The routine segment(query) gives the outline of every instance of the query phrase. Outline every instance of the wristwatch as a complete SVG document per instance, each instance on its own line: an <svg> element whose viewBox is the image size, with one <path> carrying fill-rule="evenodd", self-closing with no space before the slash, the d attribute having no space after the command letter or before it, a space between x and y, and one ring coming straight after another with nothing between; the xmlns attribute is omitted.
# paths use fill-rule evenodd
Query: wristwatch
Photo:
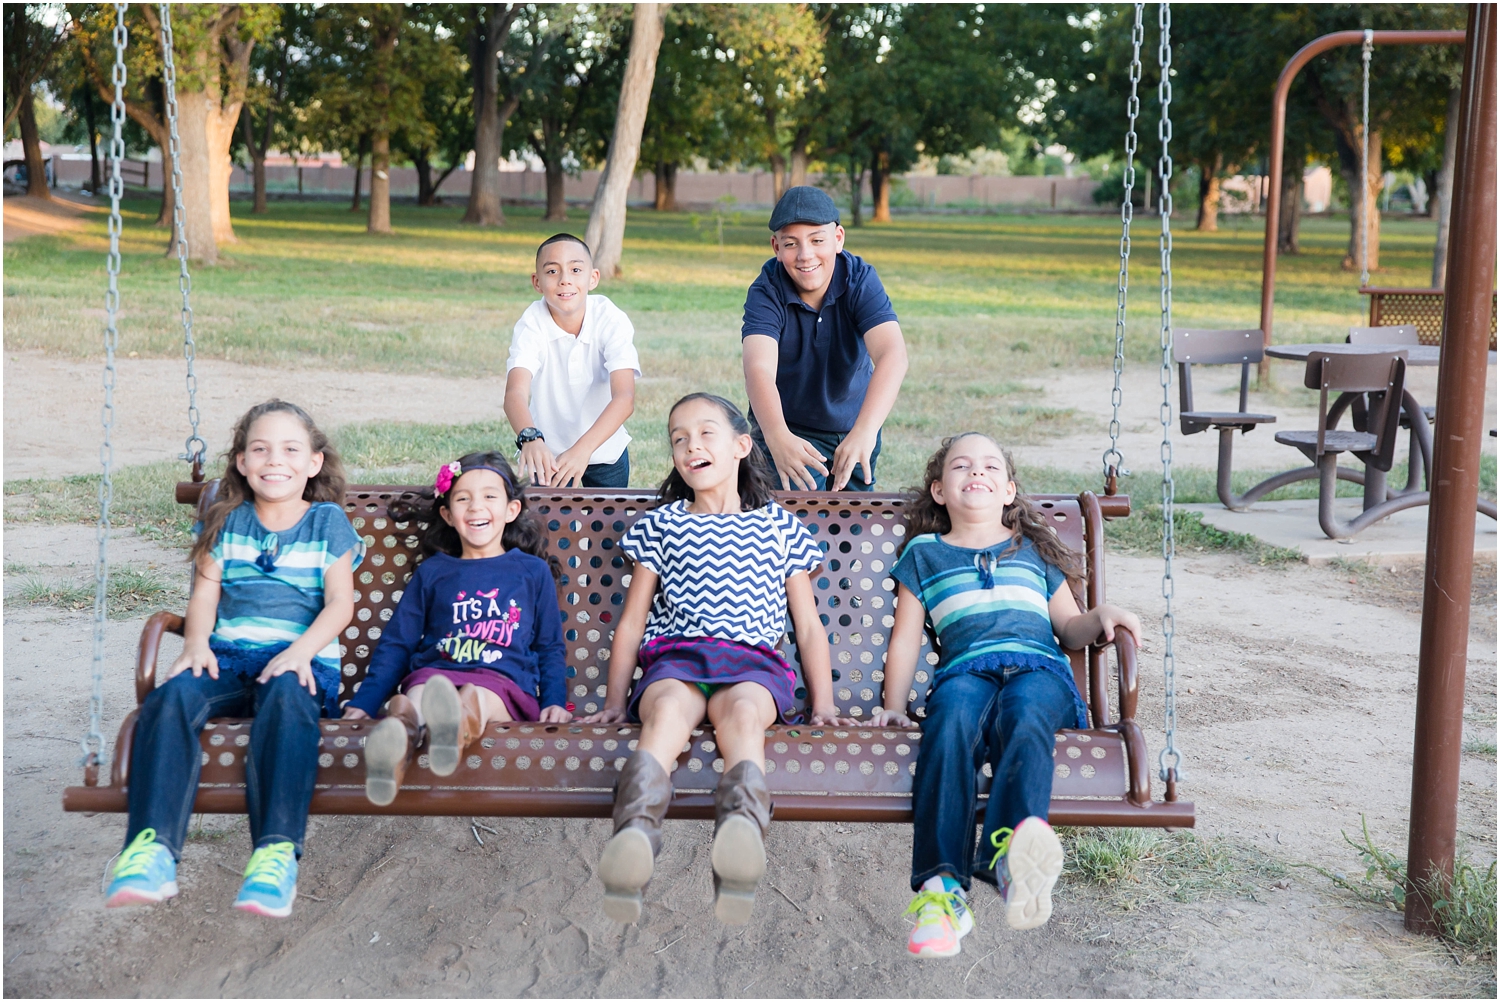
<svg viewBox="0 0 1500 1002"><path fill-rule="evenodd" d="M544 440L544 435L537 427L528 427L521 430L516 437L515 443L518 450L522 449L525 445L533 441Z"/></svg>

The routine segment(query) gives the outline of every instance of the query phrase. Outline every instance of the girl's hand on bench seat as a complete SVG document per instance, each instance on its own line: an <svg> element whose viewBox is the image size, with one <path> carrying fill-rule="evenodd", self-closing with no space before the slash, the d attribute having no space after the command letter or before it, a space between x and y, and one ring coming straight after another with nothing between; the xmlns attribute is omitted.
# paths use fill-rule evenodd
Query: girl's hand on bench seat
<svg viewBox="0 0 1500 1002"><path fill-rule="evenodd" d="M567 723L573 721L573 714L564 707L556 704L542 709L539 714L538 721L542 723Z"/></svg>
<svg viewBox="0 0 1500 1002"><path fill-rule="evenodd" d="M909 717L899 711L881 708L870 717L869 727L886 727L909 728L915 726Z"/></svg>
<svg viewBox="0 0 1500 1002"><path fill-rule="evenodd" d="M578 718L578 722L588 724L616 724L628 722L626 710L623 706L615 707L606 704L605 708L599 712Z"/></svg>
<svg viewBox="0 0 1500 1002"><path fill-rule="evenodd" d="M360 720L369 719L369 715L363 710L350 706L346 706L343 711L341 719L350 720Z"/></svg>
<svg viewBox="0 0 1500 1002"><path fill-rule="evenodd" d="M849 727L856 726L856 721L851 718L838 716L837 707L830 706L823 708L815 708L809 718L809 726L818 727Z"/></svg>

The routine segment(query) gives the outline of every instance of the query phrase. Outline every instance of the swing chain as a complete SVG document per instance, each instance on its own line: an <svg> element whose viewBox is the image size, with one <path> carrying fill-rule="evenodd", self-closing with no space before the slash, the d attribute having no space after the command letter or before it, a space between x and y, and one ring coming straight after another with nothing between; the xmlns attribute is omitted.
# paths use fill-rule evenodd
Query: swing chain
<svg viewBox="0 0 1500 1002"><path fill-rule="evenodd" d="M1133 54L1130 69L1130 92L1127 104L1128 125L1125 140L1125 163L1122 177L1124 189L1121 211L1120 265L1117 284L1117 310L1115 322L1115 352L1113 361L1112 416L1109 426L1110 445L1103 456L1106 496L1112 496L1118 493L1118 476L1130 476L1130 471L1123 468L1123 456L1118 448L1125 341L1129 257L1131 249L1130 230L1133 217L1132 193L1135 181L1134 157L1137 150L1136 122L1140 108L1138 89L1142 74L1140 54L1144 37L1143 14L1145 3L1135 3L1132 37Z"/></svg>
<svg viewBox="0 0 1500 1002"><path fill-rule="evenodd" d="M182 191L182 181L173 37L170 15L170 3L159 3L159 12L163 62L163 83L172 167L173 209L173 227L179 266L179 288L182 296L181 317L184 335L183 352L186 363L186 380L189 400L188 411L190 434L185 444L185 452L180 458L192 464L192 481L201 483L207 447L199 432L200 413L196 403L195 344L193 329L193 311L190 303L191 281L187 263L189 250L186 236Z"/></svg>
<svg viewBox="0 0 1500 1002"><path fill-rule="evenodd" d="M1162 430L1161 456L1163 475L1162 483L1163 559L1162 595L1165 603L1161 624L1164 641L1163 665L1165 686L1165 741L1159 760L1159 776L1167 785L1167 799L1175 799L1175 785L1181 778L1182 755L1175 746L1175 623L1172 607L1174 593L1173 562L1175 551L1174 520L1175 485L1172 474L1173 455L1170 433L1172 418L1172 273L1171 266L1172 236L1170 226L1173 203L1170 186L1174 166L1168 147L1173 137L1170 107L1172 99L1170 30L1171 26L1170 3L1159 3L1160 42L1158 54L1160 73L1158 92L1161 109L1157 132L1162 146L1158 167L1160 177L1159 208L1161 231L1159 239L1160 259L1161 362L1160 381L1163 391L1160 419Z"/></svg>
<svg viewBox="0 0 1500 1002"><path fill-rule="evenodd" d="M1369 280L1369 216L1371 208L1368 182L1369 154L1369 108L1370 68L1373 49L1373 30L1365 28L1361 52L1363 73L1362 86L1362 120L1361 175L1360 244L1361 288L1367 287Z"/></svg>
<svg viewBox="0 0 1500 1002"><path fill-rule="evenodd" d="M115 358L118 345L119 275L121 266L120 245L122 222L120 204L123 193L121 166L125 153L123 136L125 120L124 86L126 81L125 52L129 38L125 23L126 3L116 3L113 41L115 56L112 71L114 94L110 112L112 131L108 149L110 209L108 224L109 249L106 257L107 287L105 298L106 322L103 339L105 358L103 381L104 399L101 415L103 437L100 453L102 473L98 495L99 511L96 533L97 546L92 657L92 683L89 711L89 730L80 743L86 785L96 786L104 749L102 729L105 630L107 621L108 541L111 528L110 509L113 497L112 468L113 461L114 395L116 376Z"/></svg>

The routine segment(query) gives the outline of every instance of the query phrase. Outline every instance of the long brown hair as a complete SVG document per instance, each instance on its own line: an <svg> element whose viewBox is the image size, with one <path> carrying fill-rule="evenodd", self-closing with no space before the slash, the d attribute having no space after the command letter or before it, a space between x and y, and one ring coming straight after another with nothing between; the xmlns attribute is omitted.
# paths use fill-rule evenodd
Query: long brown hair
<svg viewBox="0 0 1500 1002"><path fill-rule="evenodd" d="M236 464L247 448L249 432L255 422L269 413L287 413L298 419L307 431L312 452L323 454L323 463L319 472L308 480L303 493L303 500L311 502L331 502L343 506L345 499L345 475L340 457L326 436L302 408L289 402L273 399L252 407L234 426L231 445L224 455L225 469L219 481L216 496L203 518L203 524L190 552L190 560L195 563L214 548L228 516L247 500L253 499L253 491Z"/></svg>
<svg viewBox="0 0 1500 1002"><path fill-rule="evenodd" d="M489 468L500 474L509 500L518 500L522 507L516 519L506 525L502 534L502 544L506 550L520 550L546 561L555 579L560 579L562 572L561 564L549 551L549 539L545 525L536 514L528 510L524 489L504 455L493 451L469 453L459 459L460 473L453 477L452 485L466 472L474 469ZM435 495L425 516L427 527L421 541L422 556L428 556L438 552L457 557L462 556L462 543L457 530L442 518L440 511L448 507L452 488L451 483L447 492Z"/></svg>
<svg viewBox="0 0 1500 1002"><path fill-rule="evenodd" d="M1079 554L1064 544L1036 505L1026 495L1015 473L1015 465L1009 452L1001 449L1010 480L1016 484L1016 499L1003 510L1002 523L1015 532L1011 544L1000 556L1004 557L1020 546L1021 537L1030 540L1042 559L1060 570L1072 582L1084 580L1085 571ZM945 505L938 504L932 496L931 487L942 480L947 459L955 442L972 435L996 441L982 432L966 431L945 439L927 462L921 488L910 488L906 507L907 517L906 534L901 544L901 550L916 536L929 533L946 534L952 531L951 520Z"/></svg>
<svg viewBox="0 0 1500 1002"><path fill-rule="evenodd" d="M737 489L743 510L748 511L763 507L773 500L773 483L771 474L759 447L753 444L749 454L740 460L737 475ZM751 435L751 427L742 412L729 400L721 396L704 392L696 392L684 396L672 405L668 415L669 427L672 413L685 404L698 400L708 401L722 410L735 435ZM662 504L680 500L694 501L695 493L682 477L674 465L659 488L659 496Z"/></svg>

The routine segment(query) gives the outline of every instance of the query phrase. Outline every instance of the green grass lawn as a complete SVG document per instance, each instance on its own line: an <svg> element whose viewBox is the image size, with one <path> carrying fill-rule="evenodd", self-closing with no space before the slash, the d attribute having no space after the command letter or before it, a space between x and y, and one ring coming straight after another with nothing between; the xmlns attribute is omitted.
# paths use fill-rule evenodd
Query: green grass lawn
<svg viewBox="0 0 1500 1002"><path fill-rule="evenodd" d="M199 355L255 363L462 374L502 380L511 326L534 295L529 282L535 245L558 228L581 231L587 215L578 209L568 224L545 223L533 208L511 208L504 229L463 227L457 207L392 206L396 235L376 238L364 233L364 216L335 203L274 202L264 217L233 204L238 242L223 249L219 266L194 271L193 295ZM847 246L876 265L901 318L913 363L887 426L880 480L893 488L913 481L936 439L961 427L988 428L1011 443L1042 441L1075 425L1071 409L1046 407L1019 381L1058 366L1097 368L1100 396L1108 396L1120 224L1113 215L899 215L894 223L851 231ZM689 390L708 389L745 401L737 340L744 294L768 255L768 234L760 212L725 227L722 249L712 228L694 215L633 211L625 245L626 277L604 288L635 322L644 375L633 420L634 484L656 484L668 466L662 425L670 402ZM4 347L98 357L103 313L105 226L100 216L80 230L6 246ZM1230 220L1218 234L1177 233L1174 256L1175 324L1247 328L1258 323L1260 220ZM1281 260L1276 335L1282 341L1337 340L1366 314L1356 277L1339 269L1349 233L1345 218L1306 220L1302 255ZM129 201L123 239L121 353L177 358L182 350L176 260L164 257L166 232L153 227L156 201ZM336 438L357 471L427 468L439 457L511 437L501 421L476 424L457 406L449 422L435 400L433 425L378 424L341 429ZM1156 220L1142 217L1136 225L1129 355L1140 360L1156 358L1158 343ZM1426 285L1429 276L1434 224L1390 219L1383 226L1381 285ZM70 485L7 484L7 492L36 499L6 517L61 517L67 497L88 507L90 478L70 478ZM1093 474L1026 470L1033 490L1093 485ZM144 493L137 501L143 524L163 526L172 519ZM176 474L156 463L129 474L142 488ZM1145 497L1156 489L1139 476L1130 488Z"/></svg>

